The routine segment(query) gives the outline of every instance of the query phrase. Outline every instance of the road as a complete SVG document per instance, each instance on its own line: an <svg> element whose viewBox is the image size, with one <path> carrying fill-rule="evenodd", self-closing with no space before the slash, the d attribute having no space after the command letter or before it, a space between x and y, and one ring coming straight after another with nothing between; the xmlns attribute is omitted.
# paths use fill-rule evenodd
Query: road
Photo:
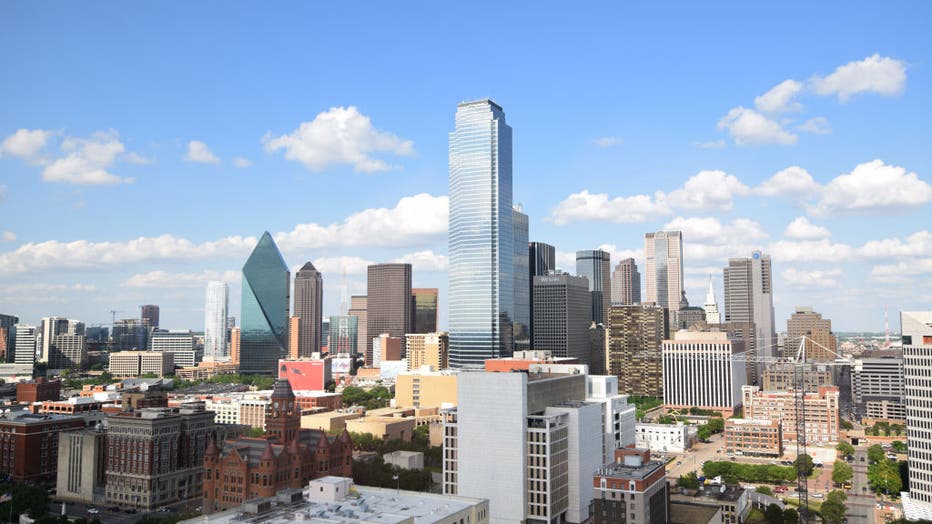
<svg viewBox="0 0 932 524"><path fill-rule="evenodd" d="M851 464L853 471L852 488L848 493L848 499L846 503L848 510L846 515L850 524L875 524L874 509L876 501L874 493L870 489L867 474L868 465L866 448L858 447L855 451L855 456Z"/></svg>
<svg viewBox="0 0 932 524"><path fill-rule="evenodd" d="M692 471L696 472L698 476L702 475L701 467L703 462L729 459L721 452L723 445L722 435L713 435L708 443L698 442L685 454L669 454L676 457L676 461L672 462L667 469L667 477L675 480L684 475Z"/></svg>
<svg viewBox="0 0 932 524"><path fill-rule="evenodd" d="M103 505L72 503L70 502L66 504L66 514L70 517L76 518L83 517L89 520L95 517L107 524L134 524L145 516L148 513L144 511L139 511L135 513L128 513L124 510L113 512L108 509L111 506ZM177 504L168 506L171 511L163 513L159 512L153 514L162 517L166 517L180 512L184 509L182 504ZM57 515L61 515L61 501L57 501L53 500L50 506L50 513ZM87 511L89 507L95 508L100 512L95 515L89 514Z"/></svg>

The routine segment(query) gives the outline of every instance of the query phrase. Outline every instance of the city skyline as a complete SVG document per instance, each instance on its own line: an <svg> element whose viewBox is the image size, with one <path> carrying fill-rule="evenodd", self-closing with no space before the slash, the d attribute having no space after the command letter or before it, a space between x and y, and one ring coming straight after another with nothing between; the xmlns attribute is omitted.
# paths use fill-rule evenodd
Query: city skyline
<svg viewBox="0 0 932 524"><path fill-rule="evenodd" d="M201 329L204 316L203 288L210 279L229 283L231 312L240 310L239 268L257 242L254 231L270 230L288 261L311 260L329 282L322 315L339 314L341 272L345 269L348 295L365 294L365 267L372 262L412 262L414 287L438 287L440 328L447 329L447 136L456 102L488 96L504 107L515 133L514 198L529 217L529 240L557 246L557 266L573 273L576 250L601 248L612 253L612 265L631 256L644 269L643 235L649 231L683 230L685 285L690 304L703 304L711 272L717 297L723 297L721 267L759 248L773 257L775 326L783 326L796 306L811 306L832 319L836 331L883 330L883 311L928 309L932 303L932 235L928 227L932 197L926 125L932 79L921 63L931 46L918 32L926 5L911 10L877 7L882 13L837 12L831 47L804 22L778 16L735 34L733 7L683 7L675 18L649 8L624 8L582 32L583 13L540 11L533 18L568 32L564 51L541 35L528 35L561 78L541 77L544 66L515 41L476 44L502 57L481 80L446 67L447 54L462 55L466 45L442 33L456 20L453 11L433 6L405 21L420 30L409 36L377 30L360 43L383 42L384 50L350 49L329 57L303 58L300 52L283 50L269 66L261 59L267 49L249 50L224 36L216 43L197 30L212 12L198 6L182 23L175 47L155 52L140 46L156 26L179 13L136 7L118 25L104 6L43 11L28 5L3 5L0 38L9 46L39 38L48 42L4 59L12 76L26 81L0 86L0 214L8 218L0 228L0 304L30 326L49 315L109 324L110 310L135 311L140 304L159 304L163 327ZM320 48L333 36L326 27L320 34L284 29L275 50ZM84 58L106 50L125 62L137 57L145 67L129 72L95 68ZM215 54L218 45L241 57L244 74L223 63L203 65L180 48ZM64 19L106 22L108 30L79 39ZM319 140L333 126L346 124L357 131L340 144ZM235 36L247 28L232 10L219 15ZM178 66L192 74L171 76L156 97L148 86ZM292 17L263 13L251 18L293 29ZM509 7L501 11L502 22L519 28L525 12ZM392 16L376 7L360 20L367 29ZM384 92L371 89L367 68L379 70ZM443 51L417 49L424 38L446 43ZM586 105L547 103L585 93ZM642 40L658 46L644 58L633 53ZM435 84L411 87L410 77L435 78ZM470 53L462 70L476 70L478 53ZM792 43L776 37L789 28L800 35ZM419 103L397 107L401 90ZM807 6L815 21L830 8ZM63 88L56 70L77 80ZM857 29L869 20L875 30L867 36ZM202 198L210 188L217 191L216 204ZM328 6L326 15L341 16L342 7ZM270 102L266 79L277 91ZM663 55L663 69L649 58ZM46 24L19 24L28 17ZM217 84L224 73L234 81Z"/></svg>

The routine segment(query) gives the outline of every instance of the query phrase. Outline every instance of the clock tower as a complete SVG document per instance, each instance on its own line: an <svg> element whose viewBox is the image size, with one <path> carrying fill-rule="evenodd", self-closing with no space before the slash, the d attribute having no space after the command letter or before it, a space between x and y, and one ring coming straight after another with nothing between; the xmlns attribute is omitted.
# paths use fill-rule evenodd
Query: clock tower
<svg viewBox="0 0 932 524"><path fill-rule="evenodd" d="M266 414L266 434L269 440L276 441L281 444L285 445L296 439L300 428L300 410L297 406L295 396L289 382L284 379L276 379Z"/></svg>

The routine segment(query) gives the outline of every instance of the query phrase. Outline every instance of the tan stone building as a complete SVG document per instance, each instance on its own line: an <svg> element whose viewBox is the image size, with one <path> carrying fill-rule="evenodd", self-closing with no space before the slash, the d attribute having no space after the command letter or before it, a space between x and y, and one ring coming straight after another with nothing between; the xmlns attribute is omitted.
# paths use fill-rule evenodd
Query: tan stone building
<svg viewBox="0 0 932 524"><path fill-rule="evenodd" d="M618 376L619 390L631 395L655 397L663 397L663 382L661 349L663 340L669 338L669 314L667 309L656 305L642 304L614 306L610 307L609 318L606 363L608 374Z"/></svg>
<svg viewBox="0 0 932 524"><path fill-rule="evenodd" d="M763 373L761 385L763 391L784 391L794 388L796 364L790 363L775 363L767 366ZM833 385L832 370L823 365L814 364L804 372L805 388L807 392L816 393L820 387Z"/></svg>
<svg viewBox="0 0 932 524"><path fill-rule="evenodd" d="M765 419L781 421L783 437L788 440L796 440L797 405L796 407L797 396L793 390L775 391L761 391L757 386L743 386L742 391L743 395L744 417L751 419ZM839 389L835 386L824 386L819 388L817 393L805 393L805 412L806 436L808 442L836 442L839 436Z"/></svg>
<svg viewBox="0 0 932 524"><path fill-rule="evenodd" d="M427 364L437 371L449 368L448 354L449 348L449 334L444 332L438 333L406 334L407 367L408 371L419 369Z"/></svg>
<svg viewBox="0 0 932 524"><path fill-rule="evenodd" d="M777 457L782 456L783 449L782 442L782 428L779 421L770 419L736 419L732 418L725 421L724 437L726 453L756 456L772 456Z"/></svg>
<svg viewBox="0 0 932 524"><path fill-rule="evenodd" d="M329 432L341 431L346 428L347 421L360 418L363 415L357 411L341 410L339 411L334 411L301 416L301 427L309 429L318 429Z"/></svg>
<svg viewBox="0 0 932 524"><path fill-rule="evenodd" d="M137 377L141 375L152 374L160 377L174 373L174 356L172 352L149 351L122 351L110 354L109 372L116 377Z"/></svg>
<svg viewBox="0 0 932 524"><path fill-rule="evenodd" d="M398 407L420 408L425 407L440 407L445 404L455 405L457 401L457 374L446 371L426 371L422 370L401 373L396 377L395 390L395 402Z"/></svg>
<svg viewBox="0 0 932 524"><path fill-rule="evenodd" d="M807 359L818 361L831 361L836 358L837 342L832 330L830 319L823 319L821 314L816 312L810 307L802 307L798 306L795 311L787 321L787 333L784 346L784 356L794 357L798 350L800 342L803 336L809 337L805 349Z"/></svg>

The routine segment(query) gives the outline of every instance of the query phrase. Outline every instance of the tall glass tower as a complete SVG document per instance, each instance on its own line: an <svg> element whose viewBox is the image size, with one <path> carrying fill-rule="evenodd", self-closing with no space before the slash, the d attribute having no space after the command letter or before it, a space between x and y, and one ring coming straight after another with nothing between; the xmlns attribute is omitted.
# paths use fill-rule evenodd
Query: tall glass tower
<svg viewBox="0 0 932 524"><path fill-rule="evenodd" d="M512 211L513 230L513 243L514 247L513 260L514 269L513 273L514 279L513 289L514 295L513 324L514 350L527 350L531 349L530 327L531 323L530 311L531 293L531 287L529 273L529 259L525 256L529 238L529 216L523 213L520 205L516 205Z"/></svg>
<svg viewBox="0 0 932 524"><path fill-rule="evenodd" d="M204 356L217 360L225 358L229 356L226 340L229 292L227 283L222 281L209 281L206 289L204 341Z"/></svg>
<svg viewBox="0 0 932 524"><path fill-rule="evenodd" d="M450 365L456 368L482 368L485 359L511 355L513 350L514 246L512 236L512 128L506 124L503 108L486 99L458 104L454 130L449 136L450 206L449 217L449 295Z"/></svg>
<svg viewBox="0 0 932 524"><path fill-rule="evenodd" d="M288 344L288 324L290 292L290 272L270 234L265 232L243 267L241 309L240 370L246 374L273 374L276 370L278 360L285 355Z"/></svg>
<svg viewBox="0 0 932 524"><path fill-rule="evenodd" d="M611 300L610 285L610 254L601 250L582 250L576 252L576 270L577 276L582 276L588 279L591 301L591 321L604 326L608 326L608 317Z"/></svg>

